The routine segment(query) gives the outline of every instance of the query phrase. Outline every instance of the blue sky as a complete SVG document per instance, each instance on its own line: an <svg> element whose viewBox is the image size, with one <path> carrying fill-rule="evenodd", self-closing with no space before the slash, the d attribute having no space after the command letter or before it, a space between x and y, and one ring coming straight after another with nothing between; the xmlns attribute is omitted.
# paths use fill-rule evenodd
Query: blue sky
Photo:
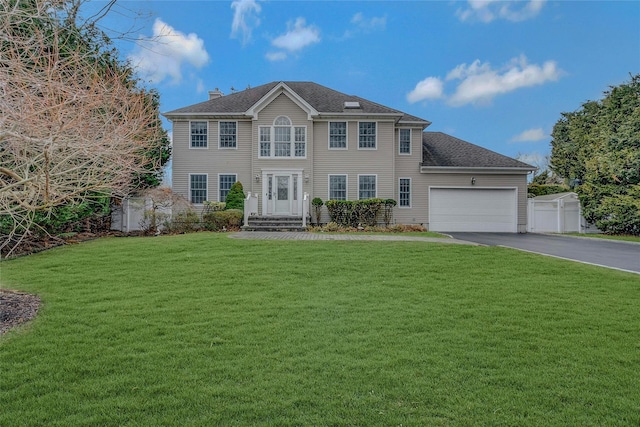
<svg viewBox="0 0 640 427"><path fill-rule="evenodd" d="M505 2L490 0L466 1L274 1L246 0L224 1L120 1L102 23L105 29L130 32L126 40L117 40L118 49L137 67L139 75L160 93L163 112L207 100L207 91L218 88L226 94L273 81L289 80L312 81L349 94L357 95L433 122L428 130L441 131L498 152L539 165L539 158L549 153L550 132L562 112L577 110L584 101L599 99L608 87L628 81L631 74L640 73L640 1L525 1ZM87 4L87 14L106 2L95 0Z"/></svg>

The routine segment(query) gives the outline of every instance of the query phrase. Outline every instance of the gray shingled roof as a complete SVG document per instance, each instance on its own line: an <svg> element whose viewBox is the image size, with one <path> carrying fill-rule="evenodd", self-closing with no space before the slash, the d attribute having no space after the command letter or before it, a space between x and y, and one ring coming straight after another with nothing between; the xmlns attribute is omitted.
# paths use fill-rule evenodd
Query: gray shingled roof
<svg viewBox="0 0 640 427"><path fill-rule="evenodd" d="M344 113L344 101L358 101L361 108L354 111L363 114L394 114L401 117L401 121L410 122L416 122L428 125L429 121L405 113L376 103L357 96L345 94L312 82L299 82L290 81L282 82L286 85L320 113ZM164 113L167 117L176 114L185 114L194 113L198 114L209 113L213 114L220 113L224 114L243 113L256 103L281 82L276 81L189 106Z"/></svg>
<svg viewBox="0 0 640 427"><path fill-rule="evenodd" d="M533 170L535 167L457 138L440 132L423 132L423 159L422 166L443 167L495 168L519 168Z"/></svg>

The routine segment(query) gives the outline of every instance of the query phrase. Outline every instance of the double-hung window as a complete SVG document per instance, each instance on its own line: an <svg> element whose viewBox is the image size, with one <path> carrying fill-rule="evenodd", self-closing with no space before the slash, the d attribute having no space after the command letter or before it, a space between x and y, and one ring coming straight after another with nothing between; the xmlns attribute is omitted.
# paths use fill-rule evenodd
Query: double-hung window
<svg viewBox="0 0 640 427"><path fill-rule="evenodd" d="M329 175L329 200L347 200L347 175Z"/></svg>
<svg viewBox="0 0 640 427"><path fill-rule="evenodd" d="M359 149L376 149L376 122L359 122Z"/></svg>
<svg viewBox="0 0 640 427"><path fill-rule="evenodd" d="M190 121L190 148L207 148L208 122L204 121Z"/></svg>
<svg viewBox="0 0 640 427"><path fill-rule="evenodd" d="M399 207L411 207L411 178L399 178Z"/></svg>
<svg viewBox="0 0 640 427"><path fill-rule="evenodd" d="M259 151L260 149L259 156L262 157L269 157L271 154L271 127L260 127L259 130L260 146Z"/></svg>
<svg viewBox="0 0 640 427"><path fill-rule="evenodd" d="M358 175L358 190L359 192L358 197L360 200L374 198L376 197L377 193L376 187L377 187L377 175Z"/></svg>
<svg viewBox="0 0 640 427"><path fill-rule="evenodd" d="M279 116L274 122L273 127L263 126L259 127L259 157L264 158L302 158L306 157L306 127L302 126L293 126L290 119L284 116Z"/></svg>
<svg viewBox="0 0 640 427"><path fill-rule="evenodd" d="M411 129L399 129L399 154L411 155Z"/></svg>
<svg viewBox="0 0 640 427"><path fill-rule="evenodd" d="M219 202L225 202L230 189L232 185L236 182L237 178L237 174L219 174Z"/></svg>
<svg viewBox="0 0 640 427"><path fill-rule="evenodd" d="M237 148L237 122L230 122L220 121L219 124L219 148Z"/></svg>
<svg viewBox="0 0 640 427"><path fill-rule="evenodd" d="M347 149L347 122L329 122L329 149Z"/></svg>
<svg viewBox="0 0 640 427"><path fill-rule="evenodd" d="M191 174L190 177L189 187L190 189L190 201L195 204L202 204L207 198L207 182L208 176L205 174Z"/></svg>

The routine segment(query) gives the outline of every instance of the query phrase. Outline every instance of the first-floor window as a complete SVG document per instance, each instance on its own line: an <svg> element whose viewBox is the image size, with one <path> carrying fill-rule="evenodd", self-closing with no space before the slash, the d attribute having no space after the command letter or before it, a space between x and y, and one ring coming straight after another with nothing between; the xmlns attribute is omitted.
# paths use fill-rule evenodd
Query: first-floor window
<svg viewBox="0 0 640 427"><path fill-rule="evenodd" d="M411 178L399 178L399 207L411 207Z"/></svg>
<svg viewBox="0 0 640 427"><path fill-rule="evenodd" d="M329 200L347 200L347 175L329 175Z"/></svg>
<svg viewBox="0 0 640 427"><path fill-rule="evenodd" d="M374 198L376 197L376 187L377 175L358 175L359 185L359 200L365 199Z"/></svg>
<svg viewBox="0 0 640 427"><path fill-rule="evenodd" d="M237 178L237 174L219 174L219 202L225 202L230 189L232 185L236 182Z"/></svg>
<svg viewBox="0 0 640 427"><path fill-rule="evenodd" d="M202 204L207 198L207 174L191 174L190 177L190 201L195 204Z"/></svg>

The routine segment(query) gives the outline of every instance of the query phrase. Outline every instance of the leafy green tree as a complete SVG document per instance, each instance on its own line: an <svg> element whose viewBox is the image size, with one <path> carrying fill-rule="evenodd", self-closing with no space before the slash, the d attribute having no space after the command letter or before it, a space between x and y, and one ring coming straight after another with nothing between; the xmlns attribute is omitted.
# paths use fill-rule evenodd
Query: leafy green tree
<svg viewBox="0 0 640 427"><path fill-rule="evenodd" d="M563 113L561 118L554 127L552 134L551 168L554 172L563 177L570 186L574 188L580 198L585 218L598 226L602 230L608 233L640 235L640 74L631 77L629 82L611 88L604 93L604 98L599 101L589 101L583 104L581 109L570 113Z"/></svg>

